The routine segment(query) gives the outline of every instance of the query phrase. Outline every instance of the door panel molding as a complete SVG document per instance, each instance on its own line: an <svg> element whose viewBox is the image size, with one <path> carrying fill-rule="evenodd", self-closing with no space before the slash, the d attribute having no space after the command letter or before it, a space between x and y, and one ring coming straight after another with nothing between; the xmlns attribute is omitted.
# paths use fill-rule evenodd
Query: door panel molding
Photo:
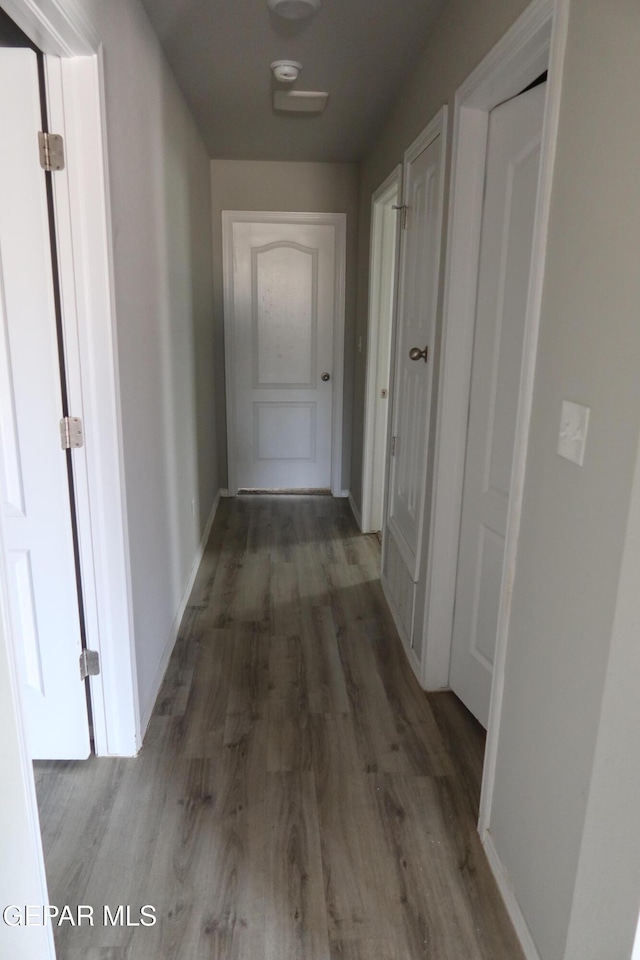
<svg viewBox="0 0 640 960"><path fill-rule="evenodd" d="M317 344L318 330L318 251L290 241L278 241L259 247L254 247L251 252L252 317L253 367L253 386L257 389L309 388L315 386ZM260 379L262 330L258 299L260 264L260 256L267 256L271 251L290 250L304 255L299 264L310 267L308 280L311 293L308 321L309 348L307 354L309 365L309 372L306 380L284 380L280 377L271 381ZM268 339L268 331L264 331L264 339Z"/></svg>
<svg viewBox="0 0 640 960"><path fill-rule="evenodd" d="M292 212L248 211L222 211L225 362L228 444L228 491L231 496L237 495L237 415L235 389L236 349L234 333L233 238L233 225L237 223L258 223L326 225L333 226L335 231L335 253L334 272L335 280L333 342L333 383L331 425L331 488L333 497L344 496L342 488L344 350L346 259L346 214ZM283 244L304 252L303 248L296 244ZM282 247L283 243L278 243L269 247Z"/></svg>

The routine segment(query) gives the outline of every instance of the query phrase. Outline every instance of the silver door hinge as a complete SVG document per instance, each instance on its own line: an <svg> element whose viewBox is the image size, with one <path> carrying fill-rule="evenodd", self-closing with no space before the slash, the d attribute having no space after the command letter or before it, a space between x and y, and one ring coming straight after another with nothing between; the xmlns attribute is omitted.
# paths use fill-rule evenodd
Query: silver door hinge
<svg viewBox="0 0 640 960"><path fill-rule="evenodd" d="M83 427L81 419L76 417L65 417L60 420L60 425L61 445L63 450L82 447L84 442L83 431Z"/></svg>
<svg viewBox="0 0 640 960"><path fill-rule="evenodd" d="M63 136L55 134L39 132L38 137L40 161L41 167L47 172L58 171L64 169L65 163Z"/></svg>
<svg viewBox="0 0 640 960"><path fill-rule="evenodd" d="M393 435L391 445L391 456L395 456L396 452L397 443L398 437Z"/></svg>
<svg viewBox="0 0 640 960"><path fill-rule="evenodd" d="M99 652L85 649L81 653L79 662L80 670L80 676L81 680L85 680L88 676L96 676L100 674L100 667Z"/></svg>
<svg viewBox="0 0 640 960"><path fill-rule="evenodd" d="M401 211L401 228L406 230L407 226L407 212L408 208L406 204L401 205L393 205L393 209Z"/></svg>

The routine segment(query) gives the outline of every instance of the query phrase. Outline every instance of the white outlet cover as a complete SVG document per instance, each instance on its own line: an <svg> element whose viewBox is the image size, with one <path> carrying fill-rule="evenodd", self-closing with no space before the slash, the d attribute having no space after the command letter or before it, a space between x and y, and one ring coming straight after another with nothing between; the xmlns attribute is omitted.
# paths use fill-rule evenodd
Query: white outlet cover
<svg viewBox="0 0 640 960"><path fill-rule="evenodd" d="M590 408L573 402L563 401L561 415L558 446L557 451L559 455L581 466L583 466L590 413Z"/></svg>

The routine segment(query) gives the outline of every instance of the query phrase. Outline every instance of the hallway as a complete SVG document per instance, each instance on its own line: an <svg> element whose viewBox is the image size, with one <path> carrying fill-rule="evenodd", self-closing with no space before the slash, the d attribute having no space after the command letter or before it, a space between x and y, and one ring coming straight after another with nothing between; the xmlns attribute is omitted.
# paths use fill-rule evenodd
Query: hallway
<svg viewBox="0 0 640 960"><path fill-rule="evenodd" d="M323 497L250 497L222 501L140 758L35 764L51 904L93 905L95 927L63 925L55 932L59 960L479 960L518 960L522 955L475 832L485 734L452 694L426 695L419 689L404 655L379 585L379 546L375 537L360 536L346 501ZM154 905L159 920L154 927L102 927L103 905L130 905L133 922L143 904Z"/></svg>

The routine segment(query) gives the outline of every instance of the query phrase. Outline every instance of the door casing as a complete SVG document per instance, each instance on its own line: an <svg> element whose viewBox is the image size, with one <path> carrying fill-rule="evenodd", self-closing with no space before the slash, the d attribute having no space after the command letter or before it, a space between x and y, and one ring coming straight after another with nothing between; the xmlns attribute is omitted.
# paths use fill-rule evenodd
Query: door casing
<svg viewBox="0 0 640 960"><path fill-rule="evenodd" d="M262 211L222 211L225 360L228 451L228 495L235 496L237 491L235 438L236 434L235 353L233 310L233 224L242 222L327 224L335 227L335 289L333 347L333 370L331 478L331 488L333 497L345 497L349 495L342 488L344 347L346 260L346 214L334 213L268 212Z"/></svg>

